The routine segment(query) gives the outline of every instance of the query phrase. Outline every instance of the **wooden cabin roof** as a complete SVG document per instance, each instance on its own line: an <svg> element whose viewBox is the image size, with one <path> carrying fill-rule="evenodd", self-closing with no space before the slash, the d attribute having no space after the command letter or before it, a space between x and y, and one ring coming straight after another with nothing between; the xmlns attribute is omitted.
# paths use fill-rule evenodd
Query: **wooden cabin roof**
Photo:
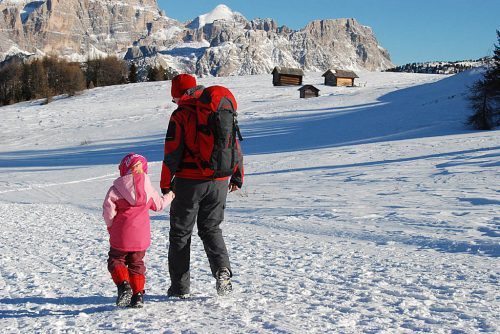
<svg viewBox="0 0 500 334"><path fill-rule="evenodd" d="M320 90L314 86L312 85L305 85L303 86L297 90L302 91L309 89L312 90L316 92L319 92Z"/></svg>
<svg viewBox="0 0 500 334"><path fill-rule="evenodd" d="M289 75L299 76L303 76L304 74L303 70L298 68L294 68L282 67L276 66L271 73L272 74L276 74L274 73Z"/></svg>
<svg viewBox="0 0 500 334"><path fill-rule="evenodd" d="M329 75L332 75L336 77L347 78L359 78L356 74L355 72L348 70L339 70L335 69L333 70L328 70L321 76L325 77Z"/></svg>

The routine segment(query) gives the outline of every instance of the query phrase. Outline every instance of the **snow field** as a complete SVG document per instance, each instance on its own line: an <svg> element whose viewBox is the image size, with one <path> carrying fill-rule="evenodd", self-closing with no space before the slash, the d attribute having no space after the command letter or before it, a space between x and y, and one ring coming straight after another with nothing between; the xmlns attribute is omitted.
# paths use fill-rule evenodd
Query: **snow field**
<svg viewBox="0 0 500 334"><path fill-rule="evenodd" d="M215 332L220 329L240 333L286 332L291 333L306 331L313 333L336 332L356 333L360 328L365 332L402 332L419 331L446 333L455 328L465 332L496 331L495 320L484 315L495 314L495 296L499 275L488 270L494 266L496 259L485 257L479 262L470 262L467 253L440 254L433 250L390 244L379 244L369 241L284 231L257 225L234 216L224 227L236 275L234 281L236 288L234 295L228 298L217 298L200 240L193 238L192 264L193 294L189 300L169 300L165 295L168 279L166 256L168 225L165 215L155 216L153 222L153 246L147 254L147 304L145 310L117 310L114 306L114 287L105 269L107 242L98 217L56 205L25 204L21 205L2 205L2 221L20 218L2 234L3 255L1 265L1 320L3 328L44 332L70 331L83 332L110 330L117 332L136 330L178 332L187 327L192 332Z"/></svg>
<svg viewBox="0 0 500 334"><path fill-rule="evenodd" d="M113 179L118 176L117 163L130 150L146 155L153 184L158 185L165 131L173 106L168 98L169 82L138 84L94 89L72 98L58 99L46 106L34 101L1 108L0 141L0 328L7 333L81 333L106 331L124 333L305 333L459 333L498 332L500 328L499 262L500 248L499 188L500 138L497 132L471 132L462 125L468 111L464 99L466 86L477 77L473 72L450 76L386 73L360 73L365 87L347 88L322 86L321 73L308 73L305 80L321 88L321 98L306 100L298 99L297 87L272 87L270 76L259 76L199 79L203 85L221 84L229 87L238 99L245 157L245 186L239 193L229 195L223 228L234 272L235 293L227 298L218 298L203 247L195 231L192 242L192 297L186 300L167 299L168 211L152 215L152 245L147 254L146 308L139 310L115 309L115 289L106 268L108 237L101 215L102 200Z"/></svg>

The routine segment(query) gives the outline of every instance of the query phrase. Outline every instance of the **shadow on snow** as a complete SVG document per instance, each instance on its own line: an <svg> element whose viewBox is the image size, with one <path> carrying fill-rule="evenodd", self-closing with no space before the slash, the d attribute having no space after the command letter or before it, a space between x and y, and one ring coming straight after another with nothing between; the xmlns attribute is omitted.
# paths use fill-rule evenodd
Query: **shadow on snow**
<svg viewBox="0 0 500 334"><path fill-rule="evenodd" d="M300 233L322 236L329 236L346 239L361 240L361 241L372 242L378 245L387 245L393 243L397 243L416 247L418 249L432 249L444 253L464 253L474 255L492 257L500 257L500 244L495 241L482 240L466 241L459 241L436 237L435 238L421 235L403 235L399 233L377 233L362 231L351 231L339 229L325 228L320 228L316 226L312 229L291 224L286 225L276 223L271 226L258 220L240 221L241 224L257 226L267 228L278 228L283 231L287 231L295 234ZM233 212L236 217L238 209L230 209L229 212ZM491 235L498 238L499 234L493 235L493 231L487 230Z"/></svg>
<svg viewBox="0 0 500 334"><path fill-rule="evenodd" d="M159 134L140 138L131 138L124 143L80 145L80 146L49 150L28 150L0 153L0 168L31 167L37 167L51 169L54 167L68 167L95 165L116 164L128 153L133 152L139 153L143 155L150 161L161 161L163 158L163 142L164 134Z"/></svg>
<svg viewBox="0 0 500 334"><path fill-rule="evenodd" d="M309 112L311 113L272 119L251 121L241 125L245 140L242 145L246 154L259 154L289 152L323 148L348 146L352 145L458 134L470 132L464 124L469 113L463 101L467 83L470 83L477 78L466 73L446 78L436 82L397 90L380 97L376 103L363 104L359 105L305 110L295 110L299 112Z"/></svg>
<svg viewBox="0 0 500 334"><path fill-rule="evenodd" d="M0 319L5 318L39 318L49 316L76 316L82 314L90 314L117 311L122 309L115 306L115 297L109 297L99 296L74 297L62 297L58 298L38 297L10 298L0 299L0 304L9 305L15 305L19 308L7 310L0 310ZM208 300L211 297L193 297L186 300L168 298L167 296L159 295L145 295L145 303L173 302L200 301ZM27 304L45 305L48 308L40 309L30 308ZM74 307L73 309L62 309L57 307L65 307L63 306ZM48 305L55 305L56 307L52 308Z"/></svg>
<svg viewBox="0 0 500 334"><path fill-rule="evenodd" d="M26 317L31 318L36 318L48 316L74 316L82 313L87 314L99 313L112 311L117 308L114 304L115 299L110 297L96 296L88 296L84 297L62 297L58 298L36 297L14 298L8 298L0 299L0 304L14 305L19 306L24 309L17 308L10 310L0 310L0 318L22 318ZM27 304L47 305L68 306L80 306L97 305L99 306L94 306L68 310L55 308L53 309L39 309L29 308Z"/></svg>
<svg viewBox="0 0 500 334"><path fill-rule="evenodd" d="M464 89L464 80L456 75L434 83L421 85L395 91L380 97L378 102L347 107L316 109L309 110L311 114L283 117L273 119L242 122L241 127L245 140L241 143L245 155L300 151L322 148L348 146L352 145L464 133L468 132L463 124L465 113L463 100L456 103L456 99L463 99L456 93ZM31 167L68 167L111 164L116 164L126 153L135 152L145 155L150 161L161 161L163 157L163 148L164 132L140 138L120 138L121 143L106 144L100 143L50 150L30 150L0 153L0 168ZM439 104L439 107L429 107L430 104Z"/></svg>

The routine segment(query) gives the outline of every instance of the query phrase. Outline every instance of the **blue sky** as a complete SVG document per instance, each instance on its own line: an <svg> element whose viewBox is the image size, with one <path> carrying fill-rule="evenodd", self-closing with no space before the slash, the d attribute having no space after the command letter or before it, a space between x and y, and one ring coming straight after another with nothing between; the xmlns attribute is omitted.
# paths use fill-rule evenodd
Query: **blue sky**
<svg viewBox="0 0 500 334"><path fill-rule="evenodd" d="M186 21L211 10L221 3L243 14L247 19L271 17L275 19L279 25L286 25L294 29L300 29L309 22L316 19L354 18L359 22L372 28L380 44L388 50L394 63L398 65L413 62L419 62L435 60L456 60L473 59L492 54L493 46L496 42L496 29L500 30L500 0L422 0L418 1L402 0L261 0L242 1L228 0L181 0L158 0L159 6L165 10L167 16L182 21Z"/></svg>

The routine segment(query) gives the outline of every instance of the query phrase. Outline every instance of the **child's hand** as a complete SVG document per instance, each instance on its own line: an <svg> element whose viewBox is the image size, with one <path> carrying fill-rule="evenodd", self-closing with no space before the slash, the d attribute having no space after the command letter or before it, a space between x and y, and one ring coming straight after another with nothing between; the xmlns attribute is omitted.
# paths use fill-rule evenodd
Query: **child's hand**
<svg viewBox="0 0 500 334"><path fill-rule="evenodd" d="M168 192L167 194L163 195L163 197L168 203L169 205L172 202L175 197L175 193L172 191Z"/></svg>

